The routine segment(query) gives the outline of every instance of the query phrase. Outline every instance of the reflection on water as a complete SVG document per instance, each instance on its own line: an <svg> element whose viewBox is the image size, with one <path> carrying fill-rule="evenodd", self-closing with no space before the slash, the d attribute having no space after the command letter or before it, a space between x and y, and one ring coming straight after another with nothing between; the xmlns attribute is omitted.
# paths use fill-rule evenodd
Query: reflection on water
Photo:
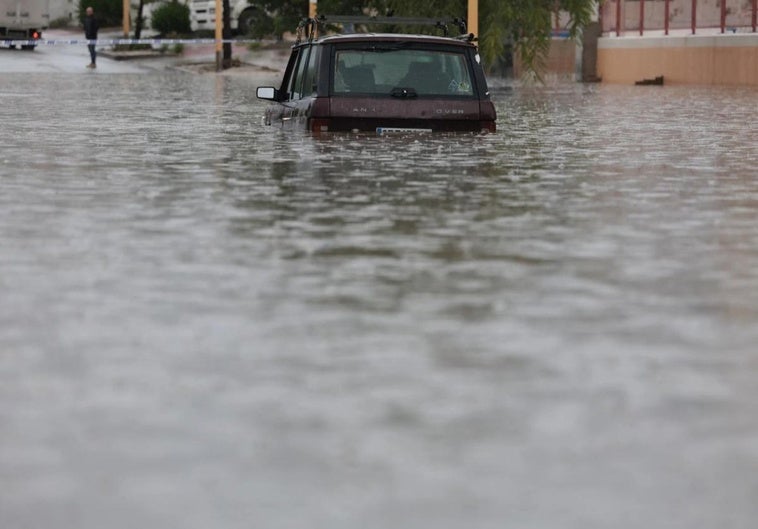
<svg viewBox="0 0 758 529"><path fill-rule="evenodd" d="M262 125L263 103L254 98L255 79L156 75L0 77L2 131L0 143L0 525L7 527L119 528L148 527L500 528L505 527L594 527L749 528L758 516L758 430L752 403L758 398L758 268L756 91L748 89L581 86L496 90L500 132L485 136L391 137L289 134Z"/></svg>

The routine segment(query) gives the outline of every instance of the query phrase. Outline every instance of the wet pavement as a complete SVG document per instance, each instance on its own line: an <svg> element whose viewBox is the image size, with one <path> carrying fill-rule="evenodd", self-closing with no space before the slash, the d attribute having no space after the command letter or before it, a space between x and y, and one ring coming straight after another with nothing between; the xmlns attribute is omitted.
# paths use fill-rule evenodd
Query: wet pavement
<svg viewBox="0 0 758 529"><path fill-rule="evenodd" d="M0 70L4 75L38 73L52 74L69 73L102 74L125 73L141 73L151 70L157 66L164 70L168 63L159 58L155 61L128 62L111 60L101 55L107 48L97 47L100 54L97 61L98 67L96 71L89 70L85 67L91 62L86 44L69 45L63 44L38 45L34 50L23 50L0 47ZM66 41L84 39L83 33L64 30L49 30L42 35L44 39L52 41ZM119 34L103 32L101 38L120 38Z"/></svg>
<svg viewBox="0 0 758 529"><path fill-rule="evenodd" d="M415 528L753 528L758 515L758 345L758 137L755 89L559 85L495 90L500 131L486 136L385 137L342 135L319 138L274 130L261 124L264 105L253 94L262 77L222 77L165 71L107 73L17 73L0 76L0 347L0 526L4 528Z"/></svg>
<svg viewBox="0 0 758 529"><path fill-rule="evenodd" d="M111 45L97 45L97 69L93 71L86 67L90 62L89 52L82 33L67 29L53 29L44 33L42 42L32 52L0 46L0 71L4 74L37 73L121 74L125 73L142 74L156 71L179 70L197 74L199 65L208 71L215 71L215 45L206 43L181 45L177 54L177 47L172 44L161 45L153 44L150 49L135 51L115 51ZM260 41L251 46L247 44L235 44L232 48L232 56L236 66L224 71L220 75L281 75L288 59L290 42ZM107 29L99 33L99 39L103 41L122 39L121 30Z"/></svg>

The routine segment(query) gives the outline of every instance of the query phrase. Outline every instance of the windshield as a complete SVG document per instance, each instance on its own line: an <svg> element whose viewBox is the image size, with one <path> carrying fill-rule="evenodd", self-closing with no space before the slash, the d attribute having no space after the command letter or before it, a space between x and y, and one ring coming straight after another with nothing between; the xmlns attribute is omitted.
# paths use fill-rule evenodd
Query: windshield
<svg viewBox="0 0 758 529"><path fill-rule="evenodd" d="M474 96L470 73L464 53L436 50L404 48L397 46L381 48L337 50L335 55L333 93L337 95L356 94L389 95L398 89L405 89L418 96L434 95L457 96Z"/></svg>

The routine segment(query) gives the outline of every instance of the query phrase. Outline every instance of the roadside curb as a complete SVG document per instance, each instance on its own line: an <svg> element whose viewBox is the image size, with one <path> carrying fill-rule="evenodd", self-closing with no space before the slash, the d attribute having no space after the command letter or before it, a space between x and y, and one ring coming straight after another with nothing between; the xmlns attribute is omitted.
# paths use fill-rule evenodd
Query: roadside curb
<svg viewBox="0 0 758 529"><path fill-rule="evenodd" d="M213 74L216 75L247 75L268 77L269 76L280 76L283 70L243 60L238 60L229 68L224 69L217 71L215 61L184 62L175 64L169 67L169 69L190 74L201 75Z"/></svg>
<svg viewBox="0 0 758 529"><path fill-rule="evenodd" d="M111 50L99 50L98 55L114 60L119 61L156 58L175 57L179 57L180 54L168 51L154 50L115 51Z"/></svg>

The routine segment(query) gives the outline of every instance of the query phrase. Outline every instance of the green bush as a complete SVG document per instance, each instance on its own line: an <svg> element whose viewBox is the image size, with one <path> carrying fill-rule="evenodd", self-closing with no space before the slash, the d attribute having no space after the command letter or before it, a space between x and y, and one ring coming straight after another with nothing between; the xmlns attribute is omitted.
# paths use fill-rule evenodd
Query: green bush
<svg viewBox="0 0 758 529"><path fill-rule="evenodd" d="M79 0L78 9L78 19L80 23L84 20L86 8L93 7L95 17L98 21L101 28L106 27L121 27L123 15L123 0Z"/></svg>
<svg viewBox="0 0 758 529"><path fill-rule="evenodd" d="M153 11L151 19L151 28L163 35L171 33L183 34L187 34L191 32L190 21L190 11L187 5L180 3L176 0L173 0L160 6Z"/></svg>

